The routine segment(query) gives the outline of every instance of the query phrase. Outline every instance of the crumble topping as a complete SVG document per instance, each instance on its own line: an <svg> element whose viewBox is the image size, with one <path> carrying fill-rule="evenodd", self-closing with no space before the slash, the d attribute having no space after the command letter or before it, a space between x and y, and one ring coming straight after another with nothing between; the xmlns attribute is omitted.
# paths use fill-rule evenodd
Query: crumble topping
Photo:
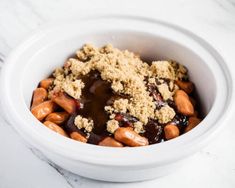
<svg viewBox="0 0 235 188"><path fill-rule="evenodd" d="M167 105L162 107L161 108L161 109L156 111L155 113L159 123L167 123L173 119L176 113L175 113L174 109Z"/></svg>
<svg viewBox="0 0 235 188"><path fill-rule="evenodd" d="M104 109L107 113L112 114L114 110L114 108L110 106L105 106ZM112 119L112 118L111 117L111 119Z"/></svg>
<svg viewBox="0 0 235 188"><path fill-rule="evenodd" d="M173 93L174 92L169 91L169 88L167 84L166 83L162 83L164 84L157 85L158 90L162 96L163 98L163 100L172 99Z"/></svg>
<svg viewBox="0 0 235 188"><path fill-rule="evenodd" d="M73 58L70 58L66 63L67 68L70 70L71 70L72 74L76 76L83 74L82 75L88 74L87 73L90 71L87 67L86 69L86 64L85 64L78 60Z"/></svg>
<svg viewBox="0 0 235 188"><path fill-rule="evenodd" d="M79 99L81 95L82 90L84 87L85 86L83 82L80 80L71 81L70 79L66 78L62 85L62 89L69 95L76 99Z"/></svg>
<svg viewBox="0 0 235 188"><path fill-rule="evenodd" d="M172 120L175 115L175 110L167 105L163 106L158 110L156 108L156 104L153 97L147 88L147 83L150 83L156 86L164 101L171 99L178 87L174 84L174 80L181 80L187 78L187 71L185 67L173 61L153 61L150 65L142 61L139 56L126 50L122 51L109 45L99 48L87 44L81 49L76 52L77 58L69 58L63 68L56 69L53 75L55 77L53 91L63 91L75 99L81 99L82 91L85 85L80 78L92 71L98 71L102 80L109 82L114 93L128 96L128 98L120 98L113 101L113 104L105 106L104 109L109 115L110 119L107 123L107 128L108 132L113 133L119 126L117 121L113 119L115 117L114 113L127 113L139 120L133 124L135 131L139 133L144 130L144 126L148 123L149 119L156 119L160 123L166 123ZM84 128L87 132L91 132L94 122L79 115L75 119L75 124L79 129ZM168 79L168 83L164 81Z"/></svg>
<svg viewBox="0 0 235 188"><path fill-rule="evenodd" d="M113 134L116 130L117 129L119 128L119 122L115 120L109 120L107 123L107 130L108 132Z"/></svg>
<svg viewBox="0 0 235 188"><path fill-rule="evenodd" d="M78 117L77 115L74 121L75 126L76 125L78 129L82 129L84 128L88 133L92 131L94 125L93 120L92 120L85 118L81 117L83 116L78 115Z"/></svg>
<svg viewBox="0 0 235 188"><path fill-rule="evenodd" d="M187 79L188 77L187 73L187 69L182 65L174 61L172 61L170 62L173 68L174 68L176 78L175 76L176 81L177 80Z"/></svg>
<svg viewBox="0 0 235 188"><path fill-rule="evenodd" d="M128 100L126 99L121 99L123 98L116 100L115 100L113 105L114 111L124 113L126 113L128 106Z"/></svg>
<svg viewBox="0 0 235 188"><path fill-rule="evenodd" d="M75 78L72 74L66 75L64 70L60 68L59 68L55 70L54 74L53 74L55 78L54 82L55 88L54 86L54 90L59 91L65 91L67 94L76 99L79 99L81 95L83 89L85 85L84 84L81 80Z"/></svg>
<svg viewBox="0 0 235 188"><path fill-rule="evenodd" d="M133 125L134 127L134 131L138 133L143 133L144 132L143 123L139 121L135 122Z"/></svg>
<svg viewBox="0 0 235 188"><path fill-rule="evenodd" d="M175 71L173 67L172 67L170 62L166 61L155 61L153 62L152 63L152 64L150 68L152 75L157 77L160 78L175 79Z"/></svg>

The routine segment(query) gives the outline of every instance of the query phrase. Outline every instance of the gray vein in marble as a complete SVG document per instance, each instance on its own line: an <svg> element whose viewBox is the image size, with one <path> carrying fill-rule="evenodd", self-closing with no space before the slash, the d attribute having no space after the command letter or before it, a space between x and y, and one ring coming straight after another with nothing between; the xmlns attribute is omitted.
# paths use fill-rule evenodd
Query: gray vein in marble
<svg viewBox="0 0 235 188"><path fill-rule="evenodd" d="M227 7L227 5L226 7L224 1L219 0L215 0L215 3L216 1L217 5L220 5L218 6L226 11L230 11Z"/></svg>
<svg viewBox="0 0 235 188"><path fill-rule="evenodd" d="M34 148L30 148L32 147L29 148L32 153L33 154L39 159L44 162L48 164L51 167L64 178L68 185L72 188L74 188L74 187L71 183L65 176L60 167L59 167L45 157L38 149Z"/></svg>
<svg viewBox="0 0 235 188"><path fill-rule="evenodd" d="M21 0L21 1L24 5L28 7L35 16L42 21L46 21L46 19L42 16L43 15L39 13L33 5L31 1L25 0Z"/></svg>
<svg viewBox="0 0 235 188"><path fill-rule="evenodd" d="M60 167L56 166L54 163L50 162L47 163L53 168L64 178L68 185L72 188L74 188L73 184L69 181L65 175L60 169Z"/></svg>
<svg viewBox="0 0 235 188"><path fill-rule="evenodd" d="M15 130L6 119L2 114L1 112L0 114L0 118L1 116L0 122L4 121L2 122L5 122L0 124L2 126L7 126L11 127L14 132ZM3 65L2 61L1 63L0 61L0 71L1 69L1 65Z"/></svg>
<svg viewBox="0 0 235 188"><path fill-rule="evenodd" d="M107 182L90 179L83 177L80 176L66 170L58 166L46 158L40 151L35 148L33 148L29 147L30 150L37 158L46 163L51 167L64 178L68 185L72 188L78 188L82 186L87 187L85 188L96 187L104 187L102 186L109 187L113 185L113 183L111 182ZM122 183L115 183L115 185L122 187ZM129 185L133 183L125 183L126 185L129 184ZM139 183L141 183L140 181Z"/></svg>
<svg viewBox="0 0 235 188"><path fill-rule="evenodd" d="M4 47L4 49L0 49L1 53L0 51L1 55L1 57L7 56L5 55L12 49L10 45L8 44L6 39L1 36L0 37L0 42Z"/></svg>
<svg viewBox="0 0 235 188"><path fill-rule="evenodd" d="M234 6L235 9L235 1L233 0L226 0L233 6Z"/></svg>
<svg viewBox="0 0 235 188"><path fill-rule="evenodd" d="M232 0L221 0L223 1L219 0L215 0L214 2L221 8L225 10L225 11L230 13L234 15L235 15L235 9L234 11L235 6L235 2Z"/></svg>
<svg viewBox="0 0 235 188"><path fill-rule="evenodd" d="M87 180L87 178L84 178L70 172L64 169L63 169L52 162L45 157L39 150L35 148L29 147L30 150L37 158L46 163L51 167L64 178L68 185L72 188L80 187L83 183L82 182ZM90 180L88 181L96 182L96 180Z"/></svg>
<svg viewBox="0 0 235 188"><path fill-rule="evenodd" d="M212 0L213 4L217 6L217 9L214 10L217 10L213 12L214 16L210 16L206 17L206 16L201 17L199 16L197 17L197 21L201 20L201 24L204 24L209 27L212 27L217 30L221 30L232 33L233 34L235 30L235 9L229 4L228 4L227 0L221 0L223 1L217 0ZM223 14L223 17L217 17L214 15L221 15L219 14Z"/></svg>
<svg viewBox="0 0 235 188"><path fill-rule="evenodd" d="M3 63L5 58L5 55L4 54L0 52L0 63Z"/></svg>

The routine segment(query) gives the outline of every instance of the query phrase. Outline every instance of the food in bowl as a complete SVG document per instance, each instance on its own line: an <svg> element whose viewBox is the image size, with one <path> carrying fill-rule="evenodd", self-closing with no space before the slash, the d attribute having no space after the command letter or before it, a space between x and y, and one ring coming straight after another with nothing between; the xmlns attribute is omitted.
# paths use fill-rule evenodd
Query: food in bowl
<svg viewBox="0 0 235 188"><path fill-rule="evenodd" d="M123 147L127 146L132 147L149 145L161 142L175 138L189 131L199 124L202 118L199 103L196 99L195 94L195 88L193 83L189 81L188 71L184 66L174 61L161 60L147 63L140 59L138 55L126 50L122 51L109 45L106 45L100 48L87 44L77 51L75 56L68 59L62 67L55 70L52 75L40 82L38 87L34 90L32 99L31 108L32 114L48 128L62 135L78 141L102 146L119 147Z"/></svg>

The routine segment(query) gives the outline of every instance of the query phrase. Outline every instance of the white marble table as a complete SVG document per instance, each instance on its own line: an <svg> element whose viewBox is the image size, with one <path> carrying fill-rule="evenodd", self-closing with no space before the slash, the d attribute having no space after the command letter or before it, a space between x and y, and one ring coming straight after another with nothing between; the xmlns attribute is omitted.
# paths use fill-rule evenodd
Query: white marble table
<svg viewBox="0 0 235 188"><path fill-rule="evenodd" d="M84 15L98 12L113 13L120 13L149 16L177 24L196 33L209 42L219 51L229 64L231 69L235 69L235 0L176 0L172 1L168 0L163 1L151 0L129 0L128 2L123 0L85 0L81 1L77 0L42 0L38 1L28 0L0 0L0 61L3 62L5 58L16 45L41 25L62 19L75 18ZM16 188L14 187L31 188L39 187L48 188L55 187L59 188L98 187L178 187L202 188L207 187L230 188L235 187L235 126L232 120L229 125L226 125L223 132L208 146L193 156L188 163L179 170L172 174L152 181L123 184L101 182L87 179L73 174L51 164L36 150L27 146L22 139L7 122L0 118L0 188Z"/></svg>

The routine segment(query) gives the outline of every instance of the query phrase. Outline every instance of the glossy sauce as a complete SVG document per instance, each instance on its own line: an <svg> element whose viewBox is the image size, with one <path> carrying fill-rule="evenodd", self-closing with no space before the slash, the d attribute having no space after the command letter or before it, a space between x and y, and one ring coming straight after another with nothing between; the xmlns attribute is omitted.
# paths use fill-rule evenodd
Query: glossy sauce
<svg viewBox="0 0 235 188"><path fill-rule="evenodd" d="M78 109L78 114L86 118L91 118L94 122L94 128L92 132L96 134L101 134L105 132L106 128L106 123L109 119L109 115L105 112L104 108L107 104L107 101L114 96L113 92L112 92L110 83L101 79L99 73L94 71L86 75L81 78L85 85L85 89L83 87L81 101L80 99L81 107L79 111Z"/></svg>

